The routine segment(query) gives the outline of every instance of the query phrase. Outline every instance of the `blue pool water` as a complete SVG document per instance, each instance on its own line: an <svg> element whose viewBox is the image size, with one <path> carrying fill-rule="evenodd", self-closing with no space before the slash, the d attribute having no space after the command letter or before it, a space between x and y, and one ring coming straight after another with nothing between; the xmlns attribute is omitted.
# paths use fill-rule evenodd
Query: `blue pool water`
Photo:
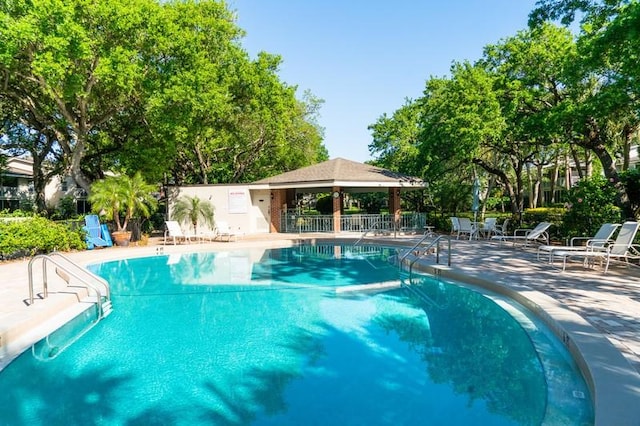
<svg viewBox="0 0 640 426"><path fill-rule="evenodd" d="M402 288L366 294L335 291L350 285L399 281L399 271L386 260L395 253L389 248L307 246L282 249L250 249L238 251L149 257L97 264L91 268L111 283L114 313L48 362L39 360L27 351L0 373L0 425L160 424L271 425L469 425L594 424L588 390L567 353L539 323L504 300L486 296L460 285L419 276L415 292ZM73 334L69 327L49 340L61 341Z"/></svg>

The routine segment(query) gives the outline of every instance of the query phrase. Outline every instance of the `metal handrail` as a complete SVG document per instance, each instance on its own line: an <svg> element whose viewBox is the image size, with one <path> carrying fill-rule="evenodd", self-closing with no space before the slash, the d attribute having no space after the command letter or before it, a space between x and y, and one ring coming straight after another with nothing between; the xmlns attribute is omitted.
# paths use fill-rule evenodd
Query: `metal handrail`
<svg viewBox="0 0 640 426"><path fill-rule="evenodd" d="M42 254L33 257L29 262L28 267L29 289L29 299L30 305L34 305L33 264L38 260L42 259L43 271L42 269L43 281L43 294L45 298L48 297L47 262L51 262L54 265L60 268L71 276L85 285L88 289L93 290L96 294L96 302L98 306L100 319L103 315L102 299L110 300L110 291L107 281L76 264L66 257L56 252L54 252L49 255ZM77 272L80 272L96 280L99 285L103 287L104 293L93 283L79 275ZM51 256L56 256L66 261L66 265ZM69 267L70 264L76 271L70 270Z"/></svg>
<svg viewBox="0 0 640 426"><path fill-rule="evenodd" d="M431 235L430 234L426 234L412 247L399 259L399 260L400 265L404 259L405 260L411 253L414 250L419 246L427 239L431 237ZM433 246L433 244L439 240L442 236L438 236L427 248L427 249Z"/></svg>
<svg viewBox="0 0 640 426"><path fill-rule="evenodd" d="M74 268L79 272L85 274L90 278L96 281L103 286L105 291L104 293L106 298L110 300L110 288L109 284L105 279L85 268L79 265L71 260L66 256L59 252L52 252L48 255L51 257L55 256L61 258Z"/></svg>
<svg viewBox="0 0 640 426"><path fill-rule="evenodd" d="M373 225L362 234L359 239L355 241L353 245L354 247L358 245L365 237L369 232L374 230L381 222L382 224L382 219L378 219Z"/></svg>
<svg viewBox="0 0 640 426"><path fill-rule="evenodd" d="M422 253L415 253L415 257L409 265L409 277L411 277L413 265L421 258L428 253L429 249L436 246L436 263L439 264L440 262L440 242L445 239L448 243L447 266L451 267L451 237L446 235L441 235L436 238L428 245L424 249ZM398 267L402 268L403 261L410 255L414 252L414 250L420 246L431 235L425 235L410 249L398 260Z"/></svg>

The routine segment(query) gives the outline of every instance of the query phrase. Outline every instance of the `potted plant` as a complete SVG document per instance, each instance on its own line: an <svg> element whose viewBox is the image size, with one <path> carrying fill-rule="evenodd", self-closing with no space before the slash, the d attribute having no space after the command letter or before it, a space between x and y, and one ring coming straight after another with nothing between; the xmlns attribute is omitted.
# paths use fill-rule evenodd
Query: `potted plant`
<svg viewBox="0 0 640 426"><path fill-rule="evenodd" d="M116 245L128 245L132 233L126 229L130 218L138 216L148 218L157 205L157 201L152 194L156 189L154 185L146 183L138 171L132 178L126 175L110 176L92 183L88 199L92 206L92 210L99 214L103 214L106 219L114 221L116 231L111 234Z"/></svg>
<svg viewBox="0 0 640 426"><path fill-rule="evenodd" d="M208 201L201 200L196 196L193 197L185 195L178 199L173 207L172 216L173 219L179 222L189 222L193 228L193 234L194 236L198 235L197 230L199 218L212 228L214 224L214 206Z"/></svg>

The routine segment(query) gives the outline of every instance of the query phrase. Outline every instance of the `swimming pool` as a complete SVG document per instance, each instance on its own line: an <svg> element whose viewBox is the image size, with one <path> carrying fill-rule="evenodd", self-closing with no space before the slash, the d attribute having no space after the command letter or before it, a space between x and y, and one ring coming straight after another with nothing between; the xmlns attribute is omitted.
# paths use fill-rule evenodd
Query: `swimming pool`
<svg viewBox="0 0 640 426"><path fill-rule="evenodd" d="M421 276L412 289L398 288L376 293L338 292L357 284L398 284L401 279L397 269L387 261L395 249L380 247L303 246L283 249L260 249L147 257L93 265L93 270L111 282L115 312L74 344L49 361L39 361L26 352L0 373L0 388L13 390L0 395L0 424L259 424L442 424L525 425L553 421L570 424L593 424L593 414L587 388L564 348L539 323L508 301L461 285Z"/></svg>

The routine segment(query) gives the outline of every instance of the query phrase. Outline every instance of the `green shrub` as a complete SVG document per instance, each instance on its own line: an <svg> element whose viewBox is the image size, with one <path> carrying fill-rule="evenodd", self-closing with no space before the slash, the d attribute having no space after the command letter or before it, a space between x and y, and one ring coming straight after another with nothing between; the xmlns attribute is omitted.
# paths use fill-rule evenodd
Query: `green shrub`
<svg viewBox="0 0 640 426"><path fill-rule="evenodd" d="M593 236L603 223L620 223L622 219L621 209L615 204L617 192L614 186L602 176L595 176L591 178L579 181L569 192L567 210L563 217L562 226L562 232L565 237L582 236Z"/></svg>
<svg viewBox="0 0 640 426"><path fill-rule="evenodd" d="M5 218L28 217L33 217L35 213L17 209L13 211L10 211L7 209L0 211L0 218L5 217Z"/></svg>
<svg viewBox="0 0 640 426"><path fill-rule="evenodd" d="M77 217L77 213L76 202L73 196L68 195L61 198L56 207L52 215L52 218L57 219L69 219Z"/></svg>
<svg viewBox="0 0 640 426"><path fill-rule="evenodd" d="M361 214L362 212L360 208L355 207L351 207L351 208L344 209L344 214L347 215Z"/></svg>
<svg viewBox="0 0 640 426"><path fill-rule="evenodd" d="M77 249L86 249L83 231L79 230L74 231L65 225L56 223L41 217L33 217L24 219L0 220L0 259L5 260L24 256L28 256L55 251L67 251Z"/></svg>
<svg viewBox="0 0 640 426"><path fill-rule="evenodd" d="M332 214L333 210L333 198L330 196L328 196L324 195L326 196L321 196L317 199L316 206L316 210L320 212L320 214L326 215L328 214Z"/></svg>
<svg viewBox="0 0 640 426"><path fill-rule="evenodd" d="M541 222L549 222L553 225L548 231L552 239L558 239L563 236L562 229L562 221L566 210L565 208L551 207L538 207L540 208L526 209L525 210L522 215L522 226L516 223L512 224L514 228L533 228Z"/></svg>
<svg viewBox="0 0 640 426"><path fill-rule="evenodd" d="M534 226L541 222L550 222L557 225L561 223L566 212L566 208L550 207L538 207L540 208L527 209L523 212L522 219L524 223Z"/></svg>
<svg viewBox="0 0 640 426"><path fill-rule="evenodd" d="M637 218L640 214L640 168L632 168L620 174L620 178L625 188L625 190L629 198L630 215Z"/></svg>

